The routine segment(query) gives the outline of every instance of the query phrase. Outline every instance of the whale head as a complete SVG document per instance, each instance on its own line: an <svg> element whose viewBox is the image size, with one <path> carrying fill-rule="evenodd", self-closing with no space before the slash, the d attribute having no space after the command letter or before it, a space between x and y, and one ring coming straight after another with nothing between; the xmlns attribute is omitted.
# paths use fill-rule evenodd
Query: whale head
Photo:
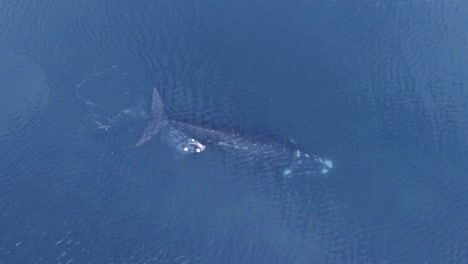
<svg viewBox="0 0 468 264"><path fill-rule="evenodd" d="M297 149L293 152L293 156L290 165L283 172L283 176L287 177L291 177L295 175L304 175L302 174L311 175L320 175L327 174L333 167L333 161L318 156L313 154L309 154Z"/></svg>

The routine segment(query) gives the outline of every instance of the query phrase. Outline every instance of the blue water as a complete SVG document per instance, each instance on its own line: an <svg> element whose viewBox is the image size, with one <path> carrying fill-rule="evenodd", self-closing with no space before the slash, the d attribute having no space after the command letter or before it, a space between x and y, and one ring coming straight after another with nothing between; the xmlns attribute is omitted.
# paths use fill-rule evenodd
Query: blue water
<svg viewBox="0 0 468 264"><path fill-rule="evenodd" d="M0 1L0 263L468 263L468 51L468 4L464 1L285 1L57 1ZM134 147L148 121L152 87L158 87L171 119L244 133L269 133L292 139L299 145L333 161L335 167L326 175L291 177L260 171L213 148L196 155L180 156L158 137L140 147Z"/></svg>

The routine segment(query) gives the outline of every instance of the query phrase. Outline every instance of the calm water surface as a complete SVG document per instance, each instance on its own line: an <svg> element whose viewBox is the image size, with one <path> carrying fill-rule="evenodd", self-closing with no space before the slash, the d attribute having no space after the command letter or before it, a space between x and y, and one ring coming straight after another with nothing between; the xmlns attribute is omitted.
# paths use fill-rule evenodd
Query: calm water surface
<svg viewBox="0 0 468 264"><path fill-rule="evenodd" d="M136 2L96 1L0 1L0 196L0 263L387 263L468 263L468 26L468 5L463 1L301 1L140 1ZM335 167L324 176L290 177L262 171L214 148L192 156L179 155L159 137L136 149L135 145L148 121L152 87L158 87L171 119L242 133L272 134L290 138L305 149L333 160Z"/></svg>

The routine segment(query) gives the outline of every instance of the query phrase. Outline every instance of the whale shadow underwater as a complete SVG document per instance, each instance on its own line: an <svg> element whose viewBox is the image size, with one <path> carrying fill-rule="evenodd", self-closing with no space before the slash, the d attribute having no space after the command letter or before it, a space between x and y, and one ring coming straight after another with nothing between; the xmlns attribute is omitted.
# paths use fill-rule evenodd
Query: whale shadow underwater
<svg viewBox="0 0 468 264"><path fill-rule="evenodd" d="M239 133L222 131L195 125L170 119L165 112L163 103L158 90L154 87L152 96L151 119L135 146L140 146L147 142L162 132L169 140L170 145L175 148L178 152L189 154L196 154L201 153L207 148L216 148L226 153L241 157L247 161L268 166L269 169L281 171L282 175L288 177L305 174L308 175L321 174L325 174L329 172L333 166L332 161L321 157L315 154L307 153L302 150L291 140L283 138L261 135L247 136Z"/></svg>

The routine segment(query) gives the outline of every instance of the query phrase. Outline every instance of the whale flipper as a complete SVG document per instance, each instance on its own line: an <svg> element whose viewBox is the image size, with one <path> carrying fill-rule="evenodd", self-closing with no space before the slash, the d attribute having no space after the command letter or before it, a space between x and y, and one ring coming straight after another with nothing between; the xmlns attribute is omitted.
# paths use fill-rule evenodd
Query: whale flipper
<svg viewBox="0 0 468 264"><path fill-rule="evenodd" d="M148 124L143 134L140 138L136 144L136 146L139 146L150 140L154 136L158 134L161 130L167 123L167 118L162 100L158 91L156 88L153 88L152 102L151 113L151 119Z"/></svg>
<svg viewBox="0 0 468 264"><path fill-rule="evenodd" d="M153 87L151 114L154 119L167 119L166 114L164 109L164 105L161 98L159 93L157 89Z"/></svg>

